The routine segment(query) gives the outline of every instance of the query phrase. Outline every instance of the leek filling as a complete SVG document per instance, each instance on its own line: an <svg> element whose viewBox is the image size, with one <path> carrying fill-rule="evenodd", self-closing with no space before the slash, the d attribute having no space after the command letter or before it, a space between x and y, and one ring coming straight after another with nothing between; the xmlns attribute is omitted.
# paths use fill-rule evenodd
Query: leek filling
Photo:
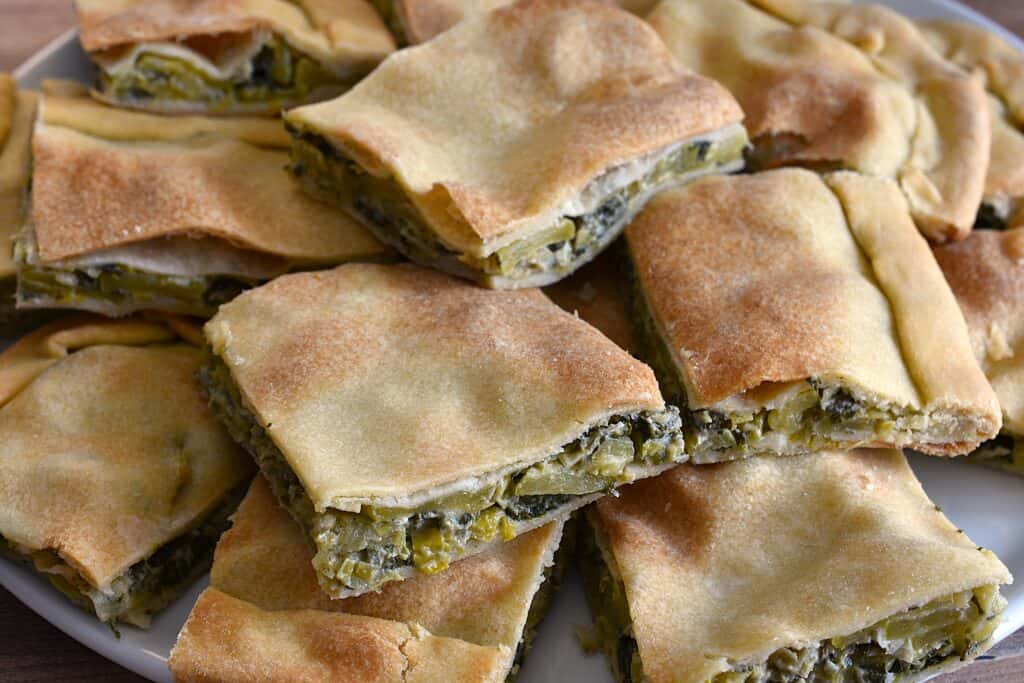
<svg viewBox="0 0 1024 683"><path fill-rule="evenodd" d="M589 497L606 493L647 473L653 468L686 460L678 410L672 408L611 417L543 461L484 482L476 489L443 496L415 509L364 505L358 514L331 508L317 512L295 473L242 398L225 363L209 352L199 376L213 407L234 437L253 455L278 498L310 535L316 552L313 563L325 591L336 596L348 590L373 591L388 581L402 579L411 568L430 575L442 571L473 547L500 539L508 541L552 514L578 506Z"/></svg>
<svg viewBox="0 0 1024 683"><path fill-rule="evenodd" d="M140 52L129 69L112 74L100 71L99 88L106 95L118 101L144 104L150 102L202 102L214 110L228 110L235 105L296 103L307 100L317 89L342 85L338 78L327 71L312 59L296 51L276 35L263 45L247 66L230 79L218 79L184 60L152 52Z"/></svg>
<svg viewBox="0 0 1024 683"><path fill-rule="evenodd" d="M654 371L667 402L679 407L686 437L687 450L696 463L716 462L755 454L817 451L832 448L850 449L857 446L881 443L901 446L930 442L959 442L965 440L955 430L962 426L959 419L941 421L911 407L900 407L898 415L887 407L872 405L865 399L857 397L850 389L830 380L811 378L802 383L794 383L782 405L727 412L711 408L690 410L686 391L678 376L675 363L651 313L630 261L632 288L632 314L641 356Z"/></svg>
<svg viewBox="0 0 1024 683"><path fill-rule="evenodd" d="M23 236L16 243L16 259L19 265L17 298L20 304L32 306L77 308L91 302L116 306L173 308L176 312L207 316L213 314L220 305L229 301L245 290L261 283L257 280L239 276L217 275L183 276L169 275L146 271L115 263L76 267L72 265L61 267L45 266L38 262L31 238Z"/></svg>
<svg viewBox="0 0 1024 683"><path fill-rule="evenodd" d="M996 437L980 445L977 449L966 457L969 462L1024 475L1024 442L1008 432L1003 432Z"/></svg>
<svg viewBox="0 0 1024 683"><path fill-rule="evenodd" d="M212 566L214 549L222 533L230 527L230 519L249 486L247 482L229 493L220 504L194 527L159 548L148 557L137 562L103 589L92 585L53 550L31 550L0 536L0 546L6 555L20 561L28 561L71 601L91 611L102 621L112 626L120 622L147 628L151 616L165 607Z"/></svg>
<svg viewBox="0 0 1024 683"><path fill-rule="evenodd" d="M994 633L1006 604L996 585L988 585L942 597L886 618L852 635L832 638L802 647L779 648L763 661L733 663L732 670L715 675L709 683L896 683L952 661L965 661L976 656ZM593 645L606 653L614 675L621 683L639 683L644 680L638 647L632 633L632 623L624 586L602 552L599 531L589 525L580 538L581 560L585 589L594 619Z"/></svg>
<svg viewBox="0 0 1024 683"><path fill-rule="evenodd" d="M744 131L718 139L704 139L682 145L652 165L642 177L604 195L597 209L579 216L560 216L548 227L505 246L485 257L456 253L441 242L394 178L379 178L365 171L321 136L288 127L293 136L291 170L308 192L358 215L381 240L391 244L413 261L475 279L502 279L524 283L551 282L572 272L595 256L617 235L655 189L678 183L691 176L723 169L740 162L747 139Z"/></svg>

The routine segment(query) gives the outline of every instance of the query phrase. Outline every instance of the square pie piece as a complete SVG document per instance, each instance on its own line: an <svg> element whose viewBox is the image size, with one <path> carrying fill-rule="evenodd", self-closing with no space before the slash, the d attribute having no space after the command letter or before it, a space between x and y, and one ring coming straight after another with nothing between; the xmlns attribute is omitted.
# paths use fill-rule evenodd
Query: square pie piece
<svg viewBox="0 0 1024 683"><path fill-rule="evenodd" d="M284 276L222 307L204 329L211 352L200 379L233 435L253 454L283 505L295 516L317 550L313 562L324 591L335 598L378 590L386 582L445 569L454 561L554 520L630 481L660 473L686 458L677 410L665 407L652 371L584 322L557 307L539 291L493 292L421 267L350 264L328 272Z"/></svg>
<svg viewBox="0 0 1024 683"><path fill-rule="evenodd" d="M993 134L991 157L986 184L985 201L978 218L977 227L988 228L1024 227L1024 54L997 35L975 24L955 21L925 22L922 27L934 46L949 59L971 72L979 73L986 83Z"/></svg>
<svg viewBox="0 0 1024 683"><path fill-rule="evenodd" d="M651 13L648 19L683 65L722 83L735 95L744 110L755 149L752 159L760 169L797 165L822 170L852 170L897 181L906 196L917 225L929 239L939 242L964 238L973 225L983 195L991 136L983 85L938 54L912 22L891 11L854 5L777 0L666 0ZM844 32L853 26L865 33L853 37ZM767 10L786 5L776 17Z"/></svg>
<svg viewBox="0 0 1024 683"><path fill-rule="evenodd" d="M107 623L123 622L146 627L152 614L163 608L209 568L215 545L252 474L253 465L211 413L193 377L201 361L199 328L178 320L117 321L77 316L46 326L19 341L0 356L0 547L9 556L30 564L66 596Z"/></svg>
<svg viewBox="0 0 1024 683"><path fill-rule="evenodd" d="M292 623L299 614L319 614L326 623L362 625L372 618L395 626L417 624L434 636L466 643L465 651L475 653L474 645L491 651L496 668L509 675L514 675L561 576L572 547L560 548L562 521L554 522L460 562L441 575L417 577L385 586L381 592L332 601L320 588L310 562L313 554L304 532L278 503L264 477L258 477L232 520L232 526L218 544L211 575L212 589L243 602L247 610L259 610L266 622L277 626ZM234 623L236 610L218 608L229 601L208 595L203 596L171 659L171 668L179 680L189 680L201 667L208 673L215 666L218 680L225 680L225 672L252 665L251 658L261 655L248 651L223 653L223 643L206 641L191 625L202 616L237 632L255 626L243 620ZM262 664L278 678L284 670L270 657ZM295 650L298 659L312 658L308 652ZM206 658L206 648L217 651L219 656ZM288 645L282 641L272 648L273 653ZM339 656L337 666L352 666Z"/></svg>
<svg viewBox="0 0 1024 683"><path fill-rule="evenodd" d="M542 286L565 277L603 250L655 191L715 171L733 171L742 167L746 136L739 106L724 88L681 67L649 26L636 17L609 5L575 0L527 0L463 22L428 43L396 53L349 93L332 101L290 111L285 118L293 134L293 171L311 192L346 209L412 260L500 289Z"/></svg>
<svg viewBox="0 0 1024 683"><path fill-rule="evenodd" d="M909 683L960 667L987 649L1006 603L998 589L1013 578L992 552L977 547L928 499L901 452L889 450L864 450L778 458L757 458L710 466L683 465L662 476L625 488L620 498L604 498L588 511L589 529L580 540L581 566L595 624L595 635L619 681L662 683L730 683L752 681L880 681Z"/></svg>
<svg viewBox="0 0 1024 683"><path fill-rule="evenodd" d="M333 266L346 261L384 258L393 253L352 219L307 196L282 170L287 161L287 136L279 119L174 117L115 109L95 102L83 94L69 94L66 87L58 94L46 95L33 139L33 168L29 220L17 243L18 308L77 308L114 316L148 309L207 316L240 291L293 269Z"/></svg>
<svg viewBox="0 0 1024 683"><path fill-rule="evenodd" d="M1024 227L1002 232L978 229L962 242L935 248L935 256L957 298L968 324L975 353L998 397L1003 416L1003 429L997 437L981 445L970 457L974 461L1024 475Z"/></svg>
<svg viewBox="0 0 1024 683"><path fill-rule="evenodd" d="M256 113L276 114L284 107L331 98L351 86L394 50L394 40L370 4L362 0L76 0L80 42L98 67L99 77L95 95L115 105L163 112Z"/></svg>
<svg viewBox="0 0 1024 683"><path fill-rule="evenodd" d="M30 170L30 149L33 123L37 108L37 94L19 89L14 79L6 74L0 74L0 333L13 321L15 310L16 268L13 256L13 244L23 222L23 212L28 190Z"/></svg>
<svg viewBox="0 0 1024 683"><path fill-rule="evenodd" d="M904 196L894 182L843 171L823 178L807 170L784 169L751 175L707 179L657 196L626 231L626 239L635 277L634 317L647 358L657 373L667 400L680 408L687 431L688 448L696 462L709 462L756 454L786 454L856 446L907 447L938 455L963 455L997 434L1001 424L998 402L974 356L964 318L925 240L914 227Z"/></svg>

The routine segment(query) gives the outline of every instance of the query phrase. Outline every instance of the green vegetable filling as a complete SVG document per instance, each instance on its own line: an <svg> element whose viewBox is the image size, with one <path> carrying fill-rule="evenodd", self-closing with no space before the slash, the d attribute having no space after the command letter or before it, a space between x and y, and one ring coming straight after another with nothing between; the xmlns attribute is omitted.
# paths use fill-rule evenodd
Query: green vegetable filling
<svg viewBox="0 0 1024 683"><path fill-rule="evenodd" d="M319 135L288 127L293 136L291 169L306 190L315 196L358 214L381 240L391 244L414 261L475 279L501 278L516 281L552 281L572 272L595 256L616 236L654 189L676 183L690 175L709 172L740 160L748 139L742 131L718 141L703 140L684 145L652 166L643 177L608 194L598 208L583 216L560 216L547 228L510 244L483 258L453 252L439 240L394 178L379 178L366 172Z"/></svg>
<svg viewBox="0 0 1024 683"><path fill-rule="evenodd" d="M274 35L252 59L249 67L230 79L218 79L184 60L151 52L140 52L130 69L111 74L100 71L99 88L105 94L117 100L136 103L159 102L202 102L214 111L230 109L236 105L264 104L281 106L304 101L319 88L342 85L341 81L310 58L296 51L280 38Z"/></svg>
<svg viewBox="0 0 1024 683"><path fill-rule="evenodd" d="M715 675L709 683L897 683L952 661L960 661L974 657L993 634L1006 603L995 584L949 595L889 617L849 636L832 638L801 648L779 648L764 661L735 663L732 670ZM599 531L589 525L580 538L581 560L585 589L594 619L593 642L588 644L605 651L615 678L623 683L640 683L644 678L624 586L607 562L598 540Z"/></svg>
<svg viewBox="0 0 1024 683"><path fill-rule="evenodd" d="M667 401L679 407L686 435L687 448L695 462L704 463L736 458L759 453L780 451L779 435L809 451L837 448L847 449L881 442L901 445L920 442L926 432L932 438L945 436L947 441L956 441L952 434L942 435L943 426L932 421L926 414L908 407L898 417L886 409L873 406L857 398L847 389L833 382L811 378L789 396L782 406L728 414L714 409L687 409L689 402L686 391L677 373L675 363L657 327L630 261L630 275L632 283L632 317L637 335L640 355L653 369Z"/></svg>
<svg viewBox="0 0 1024 683"><path fill-rule="evenodd" d="M337 595L349 589L361 591L378 589L385 582L402 578L410 567L427 574L441 572L474 545L513 538L523 526L564 507L579 504L585 496L605 493L636 478L640 469L669 465L686 459L678 412L673 408L614 417L594 427L544 461L507 474L472 491L450 494L418 508L399 508L364 505L359 513L332 509L317 513L297 476L240 395L226 364L209 351L199 377L214 407L234 437L254 456L278 497L311 536L315 547L314 567L326 592Z"/></svg>
<svg viewBox="0 0 1024 683"><path fill-rule="evenodd" d="M221 304L228 302L244 290L259 284L256 280L230 276L206 276L190 277L166 275L139 270L118 264L62 269L25 264L19 272L19 300L30 304L34 301L53 307L78 307L84 302L92 301L120 305L127 303L142 309L150 305L158 307L172 307L178 312L204 316L212 315Z"/></svg>
<svg viewBox="0 0 1024 683"><path fill-rule="evenodd" d="M222 533L230 527L230 517L248 488L248 482L234 490L195 527L162 546L151 555L133 565L113 581L109 588L102 590L92 586L54 551L35 551L27 549L0 537L0 546L7 555L21 561L29 561L60 591L75 603L91 611L102 621L112 626L118 622L147 626L150 616L164 608L211 567L215 547Z"/></svg>

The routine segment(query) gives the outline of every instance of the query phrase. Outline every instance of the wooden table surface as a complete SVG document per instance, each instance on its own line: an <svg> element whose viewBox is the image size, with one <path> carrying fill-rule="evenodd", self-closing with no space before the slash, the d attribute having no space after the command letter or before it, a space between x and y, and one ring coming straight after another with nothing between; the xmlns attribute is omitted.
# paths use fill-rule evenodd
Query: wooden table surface
<svg viewBox="0 0 1024 683"><path fill-rule="evenodd" d="M80 683L98 681L113 683L137 683L143 680L94 653L63 634L23 605L4 589L0 588L0 681L11 683ZM73 13L70 0L0 0L0 71L10 71L27 57L73 25ZM940 678L940 683L997 683L1024 682L1024 629L992 650L990 657L976 663L958 673ZM964 3L973 6L1020 34L1024 36L1024 0L968 0Z"/></svg>

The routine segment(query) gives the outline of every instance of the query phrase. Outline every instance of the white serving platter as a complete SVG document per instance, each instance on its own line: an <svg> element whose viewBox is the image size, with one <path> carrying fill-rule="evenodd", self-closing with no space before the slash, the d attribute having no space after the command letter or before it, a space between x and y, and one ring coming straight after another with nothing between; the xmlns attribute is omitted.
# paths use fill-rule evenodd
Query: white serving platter
<svg viewBox="0 0 1024 683"><path fill-rule="evenodd" d="M1003 590L1010 604L995 639L1003 639L1024 626L1024 532L1019 530L1024 516L1024 480L957 462L911 455L911 463L929 495L959 527L963 528L975 543L995 551L1021 582ZM85 646L154 682L171 682L165 662L180 628L207 580L202 580L164 612L157 616L148 631L122 626L119 637L86 613L71 605L43 579L27 569L0 558L0 583L30 608ZM538 632L534 646L522 667L519 683L613 683L603 656L583 654L578 644L576 628L591 623L580 582L571 573ZM15 73L23 87L38 87L42 79L58 77L92 82L92 67L78 44L75 32L69 31L24 63ZM956 18L972 21L998 32L1024 50L1024 42L986 18L951 0L878 0L911 16L926 18Z"/></svg>

